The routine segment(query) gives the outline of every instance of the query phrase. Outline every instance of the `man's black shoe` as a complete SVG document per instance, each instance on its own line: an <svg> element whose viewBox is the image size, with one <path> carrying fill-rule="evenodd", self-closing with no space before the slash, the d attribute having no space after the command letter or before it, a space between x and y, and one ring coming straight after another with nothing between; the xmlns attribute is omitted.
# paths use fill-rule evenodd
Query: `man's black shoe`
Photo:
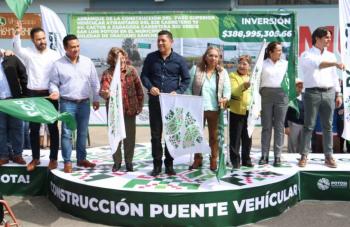
<svg viewBox="0 0 350 227"><path fill-rule="evenodd" d="M126 163L126 171L129 172L133 172L134 171L133 168L133 164L131 163Z"/></svg>
<svg viewBox="0 0 350 227"><path fill-rule="evenodd" d="M120 163L118 164L114 163L112 167L112 172L116 172L121 168L121 164Z"/></svg>
<svg viewBox="0 0 350 227"><path fill-rule="evenodd" d="M176 173L174 169L173 170L173 166L167 166L165 169L165 173L169 175L176 175Z"/></svg>
<svg viewBox="0 0 350 227"><path fill-rule="evenodd" d="M258 164L261 165L269 164L268 163L268 158L263 156L262 155L261 159L260 159Z"/></svg>
<svg viewBox="0 0 350 227"><path fill-rule="evenodd" d="M240 167L240 163L233 163L232 167L233 165L233 169L240 169L241 165Z"/></svg>
<svg viewBox="0 0 350 227"><path fill-rule="evenodd" d="M275 167L281 167L281 158L279 157L275 157L273 165Z"/></svg>
<svg viewBox="0 0 350 227"><path fill-rule="evenodd" d="M161 171L161 167L159 166L155 166L150 174L150 175L155 177L156 176L160 175Z"/></svg>
<svg viewBox="0 0 350 227"><path fill-rule="evenodd" d="M250 161L252 160L248 160L244 162L243 161L242 166L249 167L254 167L254 164Z"/></svg>

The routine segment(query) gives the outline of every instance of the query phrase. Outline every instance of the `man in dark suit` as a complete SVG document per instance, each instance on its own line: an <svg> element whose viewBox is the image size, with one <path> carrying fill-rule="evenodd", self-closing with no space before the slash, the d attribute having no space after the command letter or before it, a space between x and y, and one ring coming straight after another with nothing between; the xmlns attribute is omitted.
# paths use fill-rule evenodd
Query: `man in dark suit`
<svg viewBox="0 0 350 227"><path fill-rule="evenodd" d="M161 112L159 98L160 93L183 94L189 85L191 79L185 59L180 55L173 51L172 47L173 43L173 36L169 31L163 30L158 33L157 46L158 44L158 50L147 55L146 59L145 59L141 75L141 79L144 86L148 91L149 95L149 114L151 134L152 153L153 161L153 169L151 173L152 177L161 174L162 164L163 150L161 142L163 126L162 123ZM165 152L165 158L164 162L165 166L165 173L169 175L175 175L176 173L173 168L173 159L168 150L165 144L164 154Z"/></svg>
<svg viewBox="0 0 350 227"><path fill-rule="evenodd" d="M0 52L0 101L6 99L16 98L20 98L26 95L27 87L27 77L26 70L24 66L20 60L15 56L4 56L1 50ZM14 155L11 160L15 163L25 165L26 163L23 158L22 155L23 150L22 146L23 142L23 121L10 116L10 115L0 112L0 166L8 163L10 156L7 146L8 140L11 144Z"/></svg>

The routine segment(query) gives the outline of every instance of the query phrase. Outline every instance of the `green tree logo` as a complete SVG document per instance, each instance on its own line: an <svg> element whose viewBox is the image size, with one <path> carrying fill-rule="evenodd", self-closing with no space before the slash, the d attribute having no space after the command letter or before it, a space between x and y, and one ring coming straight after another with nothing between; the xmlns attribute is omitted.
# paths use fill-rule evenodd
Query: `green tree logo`
<svg viewBox="0 0 350 227"><path fill-rule="evenodd" d="M237 23L235 18L232 16L228 16L224 17L223 21L223 25L228 29L234 28L236 23Z"/></svg>
<svg viewBox="0 0 350 227"><path fill-rule="evenodd" d="M0 17L0 26L6 25L6 18L2 17Z"/></svg>
<svg viewBox="0 0 350 227"><path fill-rule="evenodd" d="M187 148L192 147L196 145L196 143L201 143L203 140L200 130L195 119L189 111L184 114L184 108L176 108L168 112L165 117L166 122L165 123L165 133L168 137L171 144L176 148L180 147L182 145L183 148Z"/></svg>

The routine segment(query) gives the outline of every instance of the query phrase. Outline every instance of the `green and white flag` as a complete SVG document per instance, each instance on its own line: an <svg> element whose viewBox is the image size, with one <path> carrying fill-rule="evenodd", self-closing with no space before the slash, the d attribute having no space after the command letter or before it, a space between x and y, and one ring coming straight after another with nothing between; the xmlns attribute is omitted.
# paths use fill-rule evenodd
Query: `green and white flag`
<svg viewBox="0 0 350 227"><path fill-rule="evenodd" d="M162 121L163 125L165 142L170 154L175 158L186 154L197 153L210 153L210 149L207 141L205 141L203 133L203 115L204 111L203 104L203 99L201 96L183 95L178 94L176 95L161 93L160 96L160 104L162 115Z"/></svg>
<svg viewBox="0 0 350 227"><path fill-rule="evenodd" d="M299 113L298 105L296 99L297 101L297 97L295 81L297 74L296 70L297 68L297 59L295 55L297 54L296 45L293 43L297 41L294 40L294 42L291 42L291 45L289 50L288 59L288 66L287 71L281 83L281 86L284 92L288 95L289 101L289 106L295 109Z"/></svg>
<svg viewBox="0 0 350 227"><path fill-rule="evenodd" d="M31 4L32 4L33 0L6 0L6 2L8 6L11 10L16 16L19 20L22 20L25 13Z"/></svg>
<svg viewBox="0 0 350 227"><path fill-rule="evenodd" d="M225 141L224 136L225 127L224 122L224 110L220 110L219 116L218 129L218 138L219 156L219 163L218 168L216 174L217 179L219 182L220 178L221 178L226 175L227 171L226 169L225 158L224 145Z"/></svg>
<svg viewBox="0 0 350 227"><path fill-rule="evenodd" d="M250 138L251 137L255 128L255 125L259 122L261 118L260 114L261 110L261 97L259 92L262 68L264 59L264 55L267 44L268 43L264 42L260 50L255 66L254 66L250 80L251 84L251 102L249 106L249 113L247 123L248 134ZM297 59L294 53L297 53L295 47L296 47L292 41L289 49L288 58L288 64L287 71L281 83L281 87L288 96L289 100L289 105L298 111L298 105L296 101L297 96L296 91L295 83L297 63Z"/></svg>
<svg viewBox="0 0 350 227"><path fill-rule="evenodd" d="M118 58L113 75L113 78L110 87L110 92L108 118L108 135L110 147L112 152L115 152L117 149L120 141L127 137L126 136L123 109L122 96L121 80L120 77L121 72L120 65L120 59Z"/></svg>
<svg viewBox="0 0 350 227"><path fill-rule="evenodd" d="M264 40L262 45L254 67L253 68L252 74L250 78L251 88L251 101L248 109L249 113L247 121L247 128L249 137L251 137L256 125L260 120L261 116L260 111L261 113L261 97L259 92L260 86L261 75L263 62L264 60L264 55L267 44Z"/></svg>
<svg viewBox="0 0 350 227"><path fill-rule="evenodd" d="M71 114L67 113L58 113L54 106L49 101L44 98L40 97L35 97L33 98L10 99L4 100L0 100L0 111L19 119L26 121L40 123L44 123L48 124L53 123L58 120L65 122L71 130L76 130L76 124L75 120Z"/></svg>

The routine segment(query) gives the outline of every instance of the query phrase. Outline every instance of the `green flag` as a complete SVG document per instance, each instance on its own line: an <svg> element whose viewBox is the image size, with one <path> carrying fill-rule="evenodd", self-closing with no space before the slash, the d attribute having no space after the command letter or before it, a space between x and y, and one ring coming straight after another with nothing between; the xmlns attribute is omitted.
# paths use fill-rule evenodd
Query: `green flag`
<svg viewBox="0 0 350 227"><path fill-rule="evenodd" d="M39 123L52 123L58 120L65 122L71 130L76 130L76 124L75 120L71 114L67 113L58 113L53 104L44 98L40 97L35 97L33 98L10 99L4 100L0 100L0 112L3 112L17 118L27 121Z"/></svg>
<svg viewBox="0 0 350 227"><path fill-rule="evenodd" d="M6 0L6 2L8 6L11 10L16 16L19 20L23 20L22 19L29 6L32 4L33 0Z"/></svg>
<svg viewBox="0 0 350 227"><path fill-rule="evenodd" d="M297 53L298 55L297 47L296 43L298 42L296 29L292 32L294 33L293 40L291 41L291 45L289 49L288 56L288 65L287 72L284 77L282 81L281 86L284 92L288 95L289 99L289 106L290 106L299 112L297 101L297 97L295 80L297 77Z"/></svg>
<svg viewBox="0 0 350 227"><path fill-rule="evenodd" d="M216 173L216 176L218 181L227 173L226 168L225 162L224 145L224 110L220 110L219 118L218 133L219 151L219 162L218 169Z"/></svg>
<svg viewBox="0 0 350 227"><path fill-rule="evenodd" d="M287 72L284 77L282 81L281 86L284 92L288 95L289 101L289 106L295 109L299 114L299 111L297 102L296 83L295 85L297 62L295 55L296 52L293 50L294 46L293 42L292 42L289 53L288 61L288 65Z"/></svg>

